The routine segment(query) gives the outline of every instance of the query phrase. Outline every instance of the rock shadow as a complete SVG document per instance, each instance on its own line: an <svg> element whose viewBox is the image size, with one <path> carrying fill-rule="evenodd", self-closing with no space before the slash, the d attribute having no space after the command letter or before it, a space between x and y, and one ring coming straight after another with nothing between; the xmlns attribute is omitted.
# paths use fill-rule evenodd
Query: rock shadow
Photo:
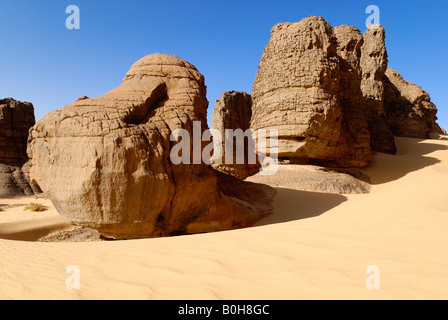
<svg viewBox="0 0 448 320"><path fill-rule="evenodd" d="M317 217L338 206L348 200L344 195L324 193L304 191L282 188L275 188L278 192L274 200L274 213L270 216L265 218L258 222L255 226L256 227L289 222Z"/></svg>
<svg viewBox="0 0 448 320"><path fill-rule="evenodd" d="M398 151L397 155L377 154L372 162L367 169L370 176L371 176L371 185L379 185L397 180L411 173L436 164L441 163L441 160L426 155L437 151L448 150L448 146L432 143L428 143L428 140L409 138L397 138L397 143Z"/></svg>
<svg viewBox="0 0 448 320"><path fill-rule="evenodd" d="M32 242L34 242L45 236L47 236L52 233L62 230L66 230L71 226L61 221L63 220L59 218L48 218L44 219L40 219L37 221L30 221L16 222L4 223L0 224L0 239L9 240Z"/></svg>

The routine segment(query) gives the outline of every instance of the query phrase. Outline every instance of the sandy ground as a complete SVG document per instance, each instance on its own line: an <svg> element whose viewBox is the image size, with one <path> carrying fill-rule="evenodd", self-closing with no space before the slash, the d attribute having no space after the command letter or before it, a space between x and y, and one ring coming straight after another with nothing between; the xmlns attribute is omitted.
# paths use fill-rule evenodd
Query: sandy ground
<svg viewBox="0 0 448 320"><path fill-rule="evenodd" d="M71 229L60 218L48 200L28 198L16 199L0 199L0 205L4 210L0 214L0 299L340 299L448 299L448 140L420 140L399 138L399 152L397 156L378 154L369 169L373 184L371 194L346 196L281 189L275 201L276 213L252 228L226 232L160 239L110 242L62 243L42 243L33 241L54 231ZM380 290L367 290L366 285L366 268L373 265L379 268ZM70 290L66 287L67 267L73 265L79 268L80 290ZM23 207L31 202L39 202L49 207L48 211L41 213L23 212Z"/></svg>

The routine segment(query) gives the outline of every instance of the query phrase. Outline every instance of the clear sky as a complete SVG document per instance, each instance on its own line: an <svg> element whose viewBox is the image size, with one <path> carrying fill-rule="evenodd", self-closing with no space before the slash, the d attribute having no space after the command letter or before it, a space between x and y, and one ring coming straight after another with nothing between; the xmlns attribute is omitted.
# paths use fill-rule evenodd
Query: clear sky
<svg viewBox="0 0 448 320"><path fill-rule="evenodd" d="M72 0L0 0L1 23L0 28L0 98L9 97L34 103L38 120L46 113L71 103L81 96L97 97L118 86L133 63L145 55L158 52L175 55L195 65L205 77L208 89L209 111L210 116L216 99L220 98L222 92L232 90L251 92L253 83L263 49L270 37L270 30L277 22L294 22L311 15L322 16L333 26L344 24L356 26L363 32L366 28L365 23L368 16L365 12L368 5L377 5L380 9L380 21L386 29L390 66L400 72L406 79L419 85L430 94L433 101L439 108L439 124L448 129L448 92L446 82L448 71L447 57L448 47L448 0L405 1L397 0L378 1L370 0L279 0L275 1L255 0ZM65 23L68 16L65 11L68 5L77 5L80 10L80 30L68 30Z"/></svg>

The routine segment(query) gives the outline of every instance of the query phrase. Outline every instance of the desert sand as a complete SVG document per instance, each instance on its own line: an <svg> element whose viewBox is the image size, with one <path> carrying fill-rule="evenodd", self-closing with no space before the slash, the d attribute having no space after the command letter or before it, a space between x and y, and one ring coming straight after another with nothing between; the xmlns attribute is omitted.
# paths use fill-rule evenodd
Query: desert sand
<svg viewBox="0 0 448 320"><path fill-rule="evenodd" d="M95 242L41 243L34 240L50 233L73 228L63 222L49 200L30 198L0 199L0 206L5 210L0 212L0 299L341 299L448 299L448 140L397 139L398 156L377 154L368 169L373 183L371 194L355 195L340 195L280 189L275 201L275 214L258 223L255 227L233 231L168 238L107 242ZM80 268L80 290L69 290L66 286L66 268L72 264ZM380 290L366 289L366 268L372 264L380 268ZM30 202L41 203L48 207L47 211L39 213L22 210Z"/></svg>

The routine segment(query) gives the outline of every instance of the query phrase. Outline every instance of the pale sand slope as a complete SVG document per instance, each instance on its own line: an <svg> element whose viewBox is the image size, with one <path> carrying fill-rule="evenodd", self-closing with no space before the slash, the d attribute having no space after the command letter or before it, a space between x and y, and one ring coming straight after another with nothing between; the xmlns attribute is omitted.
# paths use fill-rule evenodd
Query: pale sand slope
<svg viewBox="0 0 448 320"><path fill-rule="evenodd" d="M412 139L398 139L399 156L377 155L370 169L374 185L371 194L343 196L286 190L281 190L276 200L276 214L263 221L258 227L235 231L182 237L118 242L62 243L43 243L0 240L0 298L9 299L261 299L448 299L448 140L421 141ZM53 230L65 227L54 211L39 214L25 213L21 208L0 212L0 232L3 238L18 236L31 240L44 225ZM365 284L367 277L366 268L371 265L379 266L381 273L381 289L376 291L367 290ZM80 290L68 290L65 283L68 276L65 271L70 264L80 268ZM0 205L7 204L12 200L1 200ZM29 198L14 201L29 203Z"/></svg>

